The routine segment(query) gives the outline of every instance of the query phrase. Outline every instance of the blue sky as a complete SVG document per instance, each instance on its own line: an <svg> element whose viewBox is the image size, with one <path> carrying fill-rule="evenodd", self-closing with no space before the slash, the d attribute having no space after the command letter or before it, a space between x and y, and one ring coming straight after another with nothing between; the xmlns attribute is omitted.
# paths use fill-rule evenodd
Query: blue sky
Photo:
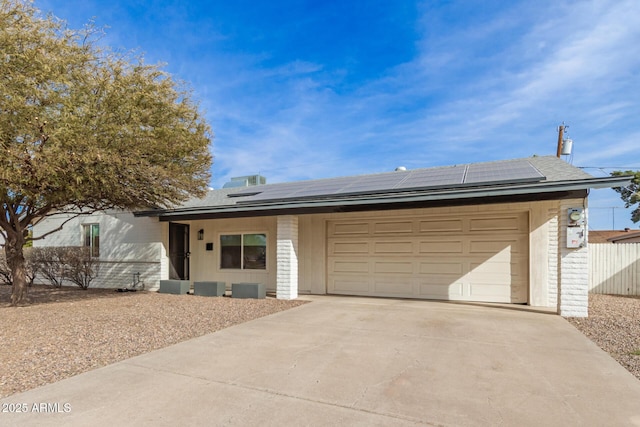
<svg viewBox="0 0 640 427"><path fill-rule="evenodd" d="M104 43L113 47L143 52L148 63L166 62L165 71L189 83L215 133L211 187L220 188L230 177L261 173L269 183L389 171L400 165L413 168L556 154L557 128L564 121L574 142L574 155L566 160L596 176L603 176L615 168L640 169L640 2L636 0L434 1L377 1L211 0L207 1L161 0L35 0L35 6L68 22L70 28L80 28L93 17L98 26L108 26ZM590 229L634 227L620 199L612 190L596 190L591 193Z"/></svg>

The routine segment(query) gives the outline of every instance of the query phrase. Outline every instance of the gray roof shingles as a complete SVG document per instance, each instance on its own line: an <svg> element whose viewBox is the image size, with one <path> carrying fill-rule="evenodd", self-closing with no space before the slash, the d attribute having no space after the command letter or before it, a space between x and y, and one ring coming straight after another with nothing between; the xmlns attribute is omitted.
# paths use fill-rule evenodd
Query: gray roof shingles
<svg viewBox="0 0 640 427"><path fill-rule="evenodd" d="M228 197L230 194L263 192L267 191L277 193L282 189L284 194L294 193L303 187L307 188L315 186L319 187L344 178L328 178L323 179L275 184L269 184L251 187L241 187L212 190L202 199L192 198L177 208L188 208L214 206L231 206L244 201L250 200L253 196ZM477 163L473 165L483 165L489 168L501 169L525 160L538 170L543 176L542 181L560 181L593 178L594 177L554 156L546 156L542 157L534 157L523 159L505 160L490 162ZM363 181L380 179L383 175L396 174L397 172L379 173L350 177L354 180ZM423 172L427 176L431 175L431 171L436 172L440 169L445 170L451 167L422 168L404 172L409 173ZM430 182L423 182L422 187L429 187ZM457 185L452 185L453 189Z"/></svg>
<svg viewBox="0 0 640 427"><path fill-rule="evenodd" d="M467 193L488 188L504 188L517 185L535 185L549 183L568 183L596 179L591 175L554 156L536 157L459 165L453 167L471 166L476 170L481 170L487 177L487 181L474 179L469 182L440 182L438 171L444 171L451 167L424 168L401 172L390 172L338 178L332 178L275 184L269 184L250 187L241 187L212 190L202 199L194 198L172 209L162 210L155 210L156 213L168 212L201 211L209 208L217 210L235 209L244 206L257 206L263 203L278 202L282 199L296 203L314 199L322 199L332 202L341 198L354 197L366 198L370 200L415 191L423 193L449 193L453 195L459 192ZM398 174L406 174L412 184L407 188L397 188L399 182L405 182L405 179L397 179ZM367 189L364 193L349 193L349 189ZM139 212L142 216L155 211ZM376 184L368 187L368 181ZM437 177L431 182L428 177ZM420 182L420 177L424 177L424 182Z"/></svg>

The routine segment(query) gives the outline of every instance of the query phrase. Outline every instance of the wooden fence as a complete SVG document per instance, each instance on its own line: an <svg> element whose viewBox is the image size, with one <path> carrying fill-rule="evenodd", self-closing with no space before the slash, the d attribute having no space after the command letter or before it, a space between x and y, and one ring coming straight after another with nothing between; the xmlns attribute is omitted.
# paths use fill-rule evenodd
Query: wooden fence
<svg viewBox="0 0 640 427"><path fill-rule="evenodd" d="M640 295L640 243L630 243L608 244L589 244L589 292L600 294L635 295Z"/></svg>

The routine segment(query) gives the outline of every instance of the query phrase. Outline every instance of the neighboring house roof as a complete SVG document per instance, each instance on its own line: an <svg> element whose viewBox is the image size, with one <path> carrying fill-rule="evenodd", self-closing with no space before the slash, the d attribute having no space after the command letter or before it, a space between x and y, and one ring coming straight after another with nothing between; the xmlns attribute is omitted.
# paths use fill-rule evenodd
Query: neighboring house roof
<svg viewBox="0 0 640 427"><path fill-rule="evenodd" d="M589 230L588 237L589 243L624 243L632 241L636 242L640 241L640 230L632 230L628 228L624 230Z"/></svg>
<svg viewBox="0 0 640 427"><path fill-rule="evenodd" d="M634 233L628 232L627 234L623 235L621 235L609 238L608 240L613 243L635 243L640 242L640 232L636 232Z"/></svg>
<svg viewBox="0 0 640 427"><path fill-rule="evenodd" d="M608 239L627 232L624 230L589 230L588 235L588 243L610 243L612 242Z"/></svg>
<svg viewBox="0 0 640 427"><path fill-rule="evenodd" d="M589 188L605 188L626 185L632 177L614 177L596 178L556 157L546 156L519 159L419 169L355 176L212 190L203 199L192 199L172 209L160 209L136 212L135 216L156 216L165 221L179 220L324 212L341 212L358 210L389 209L459 204L538 200L584 197Z"/></svg>

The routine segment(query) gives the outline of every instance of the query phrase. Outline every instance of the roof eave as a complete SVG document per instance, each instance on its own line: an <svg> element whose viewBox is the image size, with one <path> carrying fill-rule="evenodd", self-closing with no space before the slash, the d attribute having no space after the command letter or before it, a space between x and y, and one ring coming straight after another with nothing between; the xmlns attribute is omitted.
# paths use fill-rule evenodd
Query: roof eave
<svg viewBox="0 0 640 427"><path fill-rule="evenodd" d="M472 199L515 195L555 193L594 189L618 187L628 184L632 177L618 177L593 178L567 181L549 181L503 186L480 187L457 189L440 189L435 191L401 192L381 193L363 196L356 196L344 198L308 199L273 201L263 201L252 204L237 203L232 205L184 208L134 212L134 216L144 216L165 218L204 215L214 215L220 213L247 213L267 210L272 211L302 209L326 208L340 206L404 203Z"/></svg>

